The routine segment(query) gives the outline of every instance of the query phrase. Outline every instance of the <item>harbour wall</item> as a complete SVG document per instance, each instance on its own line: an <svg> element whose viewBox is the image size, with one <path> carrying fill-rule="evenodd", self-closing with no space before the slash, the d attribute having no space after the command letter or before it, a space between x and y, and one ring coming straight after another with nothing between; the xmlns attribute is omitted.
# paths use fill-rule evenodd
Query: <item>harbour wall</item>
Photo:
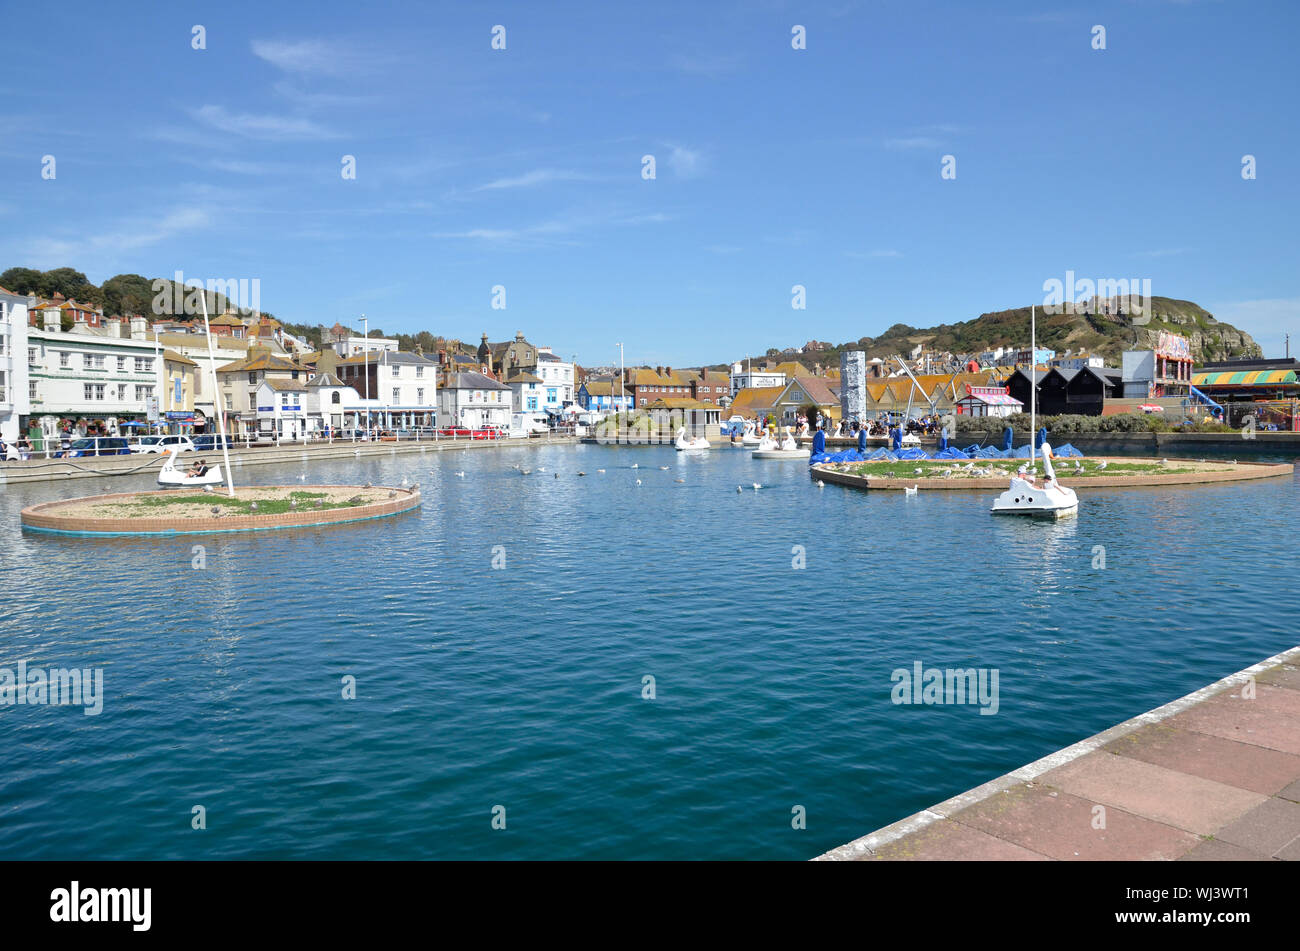
<svg viewBox="0 0 1300 951"><path fill-rule="evenodd" d="M402 454L453 451L474 451L532 447L542 445L573 445L577 440L571 436L548 436L538 438L490 440L432 440L387 442L356 442L312 443L275 446L231 447L230 464L242 468L252 466L297 463ZM114 456L43 460L13 461L0 464L0 485L70 479L156 473L165 460L166 456L133 454L129 456ZM222 460L220 449L178 455L180 463L199 455L210 462Z"/></svg>

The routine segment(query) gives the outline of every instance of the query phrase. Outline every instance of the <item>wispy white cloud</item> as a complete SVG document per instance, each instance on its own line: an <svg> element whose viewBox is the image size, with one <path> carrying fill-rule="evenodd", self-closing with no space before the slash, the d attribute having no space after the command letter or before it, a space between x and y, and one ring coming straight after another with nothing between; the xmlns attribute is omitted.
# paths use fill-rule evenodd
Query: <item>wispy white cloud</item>
<svg viewBox="0 0 1300 951"><path fill-rule="evenodd" d="M88 257L97 260L108 254L132 251L189 232L208 227L210 220L207 212L199 208L181 208L159 219L140 219L125 223L117 229L93 231L70 238L48 237L36 237L28 243L34 259L45 263L79 261Z"/></svg>
<svg viewBox="0 0 1300 951"><path fill-rule="evenodd" d="M532 170L517 176L497 179L472 189L476 192L483 191L522 188L558 182L590 181L590 176L576 171L541 168Z"/></svg>
<svg viewBox="0 0 1300 951"><path fill-rule="evenodd" d="M204 105L192 113L195 119L215 130L248 138L277 141L294 140L313 140L337 138L337 134L313 121L302 117L266 114L233 113L218 105Z"/></svg>
<svg viewBox="0 0 1300 951"><path fill-rule="evenodd" d="M353 73L364 66L365 55L354 46L339 44L319 39L306 39L294 41L285 41L254 39L250 45L254 55L285 72L298 74L345 75Z"/></svg>
<svg viewBox="0 0 1300 951"><path fill-rule="evenodd" d="M631 226L660 223L670 220L670 216L662 213L653 213L642 215L629 215L605 212L597 214L586 214L576 213L559 216L530 225L500 228L480 227L457 231L435 232L432 237L442 239L456 239L503 245L553 243L576 243L575 240L563 240L570 236L612 226Z"/></svg>
<svg viewBox="0 0 1300 951"><path fill-rule="evenodd" d="M850 258L862 260L869 259L898 258L902 256L901 252L894 249L881 249L864 252L862 251L849 250L844 252L845 256Z"/></svg>
<svg viewBox="0 0 1300 951"><path fill-rule="evenodd" d="M273 91L279 96L297 107L308 110L345 108L372 105L381 101L380 97L347 93L315 92L308 91L289 82L281 80L272 86Z"/></svg>
<svg viewBox="0 0 1300 951"><path fill-rule="evenodd" d="M884 144L888 148L902 150L927 149L937 149L941 143L937 139L927 136L910 136L908 137L898 137L886 139Z"/></svg>
<svg viewBox="0 0 1300 951"><path fill-rule="evenodd" d="M945 123L935 123L911 129L895 135L884 137L883 144L886 148L901 150L937 149L943 146L945 141L960 133L961 129L957 126Z"/></svg>
<svg viewBox="0 0 1300 951"><path fill-rule="evenodd" d="M670 151L667 161L669 166L676 175L681 178L692 178L701 174L705 167L706 161L702 152L684 147L670 144Z"/></svg>
<svg viewBox="0 0 1300 951"><path fill-rule="evenodd" d="M739 69L743 61L741 56L736 53L703 52L690 54L679 53L670 58L670 64L675 70L694 75L717 76L735 72Z"/></svg>
<svg viewBox="0 0 1300 951"><path fill-rule="evenodd" d="M1139 252L1135 252L1133 256L1140 258L1159 258L1179 255L1187 253L1192 249L1180 248L1171 248L1169 249L1157 249Z"/></svg>

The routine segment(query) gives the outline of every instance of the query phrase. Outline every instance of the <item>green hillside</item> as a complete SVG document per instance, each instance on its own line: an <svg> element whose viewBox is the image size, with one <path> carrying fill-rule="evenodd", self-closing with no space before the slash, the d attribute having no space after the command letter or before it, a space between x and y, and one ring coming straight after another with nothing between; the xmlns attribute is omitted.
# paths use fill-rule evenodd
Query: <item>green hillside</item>
<svg viewBox="0 0 1300 951"><path fill-rule="evenodd" d="M1193 302L1153 296L1150 315L1135 322L1132 317L1089 313L1044 314L1039 306L1037 318L1037 344L1059 352L1084 350L1105 358L1107 365L1118 366L1122 350L1151 348L1162 329L1188 336L1194 358L1199 361L1263 355L1259 346L1248 333L1223 322ZM755 359L797 359L811 368L814 363L837 368L843 350L865 350L869 358L889 359L895 354L907 354L917 346L964 356L1004 347L1027 347L1030 339L1031 308L1027 306L983 314L971 320L922 329L896 323L877 337L865 337L836 345L810 341L799 356L791 349L755 355Z"/></svg>

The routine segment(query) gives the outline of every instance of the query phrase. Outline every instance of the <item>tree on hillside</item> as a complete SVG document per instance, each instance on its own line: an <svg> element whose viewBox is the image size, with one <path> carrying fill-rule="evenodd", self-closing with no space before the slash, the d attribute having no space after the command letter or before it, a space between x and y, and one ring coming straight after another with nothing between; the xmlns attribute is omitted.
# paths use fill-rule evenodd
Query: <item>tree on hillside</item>
<svg viewBox="0 0 1300 951"><path fill-rule="evenodd" d="M151 314L154 295L151 282L146 278L137 274L119 274L105 281L102 286L104 310L107 315Z"/></svg>

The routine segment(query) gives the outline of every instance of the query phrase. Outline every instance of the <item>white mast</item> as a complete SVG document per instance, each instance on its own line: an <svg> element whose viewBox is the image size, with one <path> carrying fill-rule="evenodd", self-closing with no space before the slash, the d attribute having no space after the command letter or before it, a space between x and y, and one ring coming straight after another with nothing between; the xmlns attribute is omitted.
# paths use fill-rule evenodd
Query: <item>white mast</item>
<svg viewBox="0 0 1300 951"><path fill-rule="evenodd" d="M1030 370L1029 374L1031 386L1031 425L1030 440L1031 448L1030 465L1031 471L1035 464L1036 420L1036 380L1035 376L1036 364L1036 305L1031 305L1031 349Z"/></svg>
<svg viewBox="0 0 1300 951"><path fill-rule="evenodd" d="M218 410L219 426L229 497L234 498L233 475L230 463L225 425L224 406L216 371L215 354L206 305L206 291L200 286L201 302L208 348L214 398L214 404Z"/></svg>

